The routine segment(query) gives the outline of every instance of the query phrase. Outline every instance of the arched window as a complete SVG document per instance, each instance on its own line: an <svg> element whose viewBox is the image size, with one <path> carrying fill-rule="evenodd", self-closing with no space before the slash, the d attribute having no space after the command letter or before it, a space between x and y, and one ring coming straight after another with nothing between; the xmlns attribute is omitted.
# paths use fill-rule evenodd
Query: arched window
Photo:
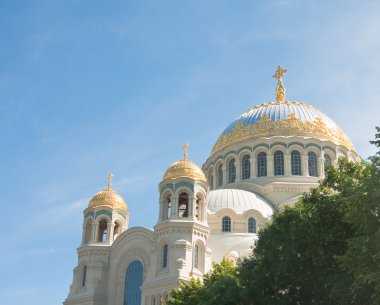
<svg viewBox="0 0 380 305"><path fill-rule="evenodd" d="M141 262L135 259L128 267L126 273L125 281L124 298L124 305L141 305L141 287L143 280L143 266Z"/></svg>
<svg viewBox="0 0 380 305"><path fill-rule="evenodd" d="M234 183L236 179L236 170L235 159L231 159L229 162L229 183Z"/></svg>
<svg viewBox="0 0 380 305"><path fill-rule="evenodd" d="M327 175L327 169L330 164L331 166L331 157L329 155L325 154L324 157L324 172L326 177Z"/></svg>
<svg viewBox="0 0 380 305"><path fill-rule="evenodd" d="M107 240L107 233L108 235L107 228L107 221L106 219L102 219L99 223L98 240L100 242L106 242Z"/></svg>
<svg viewBox="0 0 380 305"><path fill-rule="evenodd" d="M313 152L309 152L308 155L308 164L309 176L317 177L318 176L317 167L317 157L315 153Z"/></svg>
<svg viewBox="0 0 380 305"><path fill-rule="evenodd" d="M284 155L282 151L276 151L274 154L274 160L273 158L274 164L274 175L284 175Z"/></svg>
<svg viewBox="0 0 380 305"><path fill-rule="evenodd" d="M197 268L198 270L199 266L199 246L196 244L194 247L194 268Z"/></svg>
<svg viewBox="0 0 380 305"><path fill-rule="evenodd" d="M210 190L213 190L214 179L213 174L213 172L211 168L209 171L208 180L210 188Z"/></svg>
<svg viewBox="0 0 380 305"><path fill-rule="evenodd" d="M299 152L297 151L292 151L291 154L291 171L292 175L302 175L301 162L301 156Z"/></svg>
<svg viewBox="0 0 380 305"><path fill-rule="evenodd" d="M225 216L224 218L223 216L222 223L222 232L231 232L231 218L227 216Z"/></svg>
<svg viewBox="0 0 380 305"><path fill-rule="evenodd" d="M218 187L221 187L223 184L223 171L222 164L220 164L218 168Z"/></svg>
<svg viewBox="0 0 380 305"><path fill-rule="evenodd" d="M256 220L252 217L251 216L248 220L248 233L256 233Z"/></svg>
<svg viewBox="0 0 380 305"><path fill-rule="evenodd" d="M242 172L241 177L242 175L242 180L245 180L250 178L250 157L249 155L245 155L242 159Z"/></svg>
<svg viewBox="0 0 380 305"><path fill-rule="evenodd" d="M84 242L85 244L89 243L89 242L91 239L92 223L91 219L90 219L86 222L85 229L85 235Z"/></svg>
<svg viewBox="0 0 380 305"><path fill-rule="evenodd" d="M87 265L85 265L83 269L82 280L82 286L84 287L86 284L86 279L87 273L86 275L87 271Z"/></svg>
<svg viewBox="0 0 380 305"><path fill-rule="evenodd" d="M178 210L179 217L188 217L189 215L189 199L187 193L180 193L178 201L179 199L178 205L179 209Z"/></svg>
<svg viewBox="0 0 380 305"><path fill-rule="evenodd" d="M260 177L267 176L267 158L266 153L262 152L258 154L257 159L257 176Z"/></svg>
<svg viewBox="0 0 380 305"><path fill-rule="evenodd" d="M167 268L168 264L168 246L169 245L165 244L163 250L163 261L162 266L163 268Z"/></svg>

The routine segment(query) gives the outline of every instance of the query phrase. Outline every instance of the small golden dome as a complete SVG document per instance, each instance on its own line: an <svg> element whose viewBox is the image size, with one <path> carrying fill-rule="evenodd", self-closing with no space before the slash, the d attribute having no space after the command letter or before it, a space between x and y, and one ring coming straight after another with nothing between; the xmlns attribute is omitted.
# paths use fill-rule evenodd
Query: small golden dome
<svg viewBox="0 0 380 305"><path fill-rule="evenodd" d="M115 191L111 189L111 180L113 176L111 173L108 177L108 188L105 190L100 191L96 193L90 201L88 207L91 208L95 208L101 206L107 206L113 208L119 208L125 210L127 210L127 206L123 198Z"/></svg>
<svg viewBox="0 0 380 305"><path fill-rule="evenodd" d="M170 165L168 169L166 171L163 177L163 180L183 177L190 178L195 180L199 180L207 183L207 179L202 169L193 162L189 160L187 160L187 150L188 146L186 143L184 146L184 159L176 162Z"/></svg>

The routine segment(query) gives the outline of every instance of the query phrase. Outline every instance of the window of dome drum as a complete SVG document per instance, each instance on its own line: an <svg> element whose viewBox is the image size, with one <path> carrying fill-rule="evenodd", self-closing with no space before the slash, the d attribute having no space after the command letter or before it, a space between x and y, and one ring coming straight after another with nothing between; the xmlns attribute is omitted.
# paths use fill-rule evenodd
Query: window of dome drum
<svg viewBox="0 0 380 305"><path fill-rule="evenodd" d="M256 220L254 218L250 217L248 220L248 233L256 233Z"/></svg>
<svg viewBox="0 0 380 305"><path fill-rule="evenodd" d="M168 246L169 245L165 244L163 250L163 268L167 268L168 264Z"/></svg>
<svg viewBox="0 0 380 305"><path fill-rule="evenodd" d="M198 245L195 245L194 250L194 268L197 268L198 270L199 260L199 249Z"/></svg>
<svg viewBox="0 0 380 305"><path fill-rule="evenodd" d="M291 154L291 171L292 175L302 175L301 164L301 156L299 152L297 151L292 151Z"/></svg>
<svg viewBox="0 0 380 305"><path fill-rule="evenodd" d="M274 154L274 160L273 158L274 166L274 175L284 175L284 155L282 151L276 151Z"/></svg>
<svg viewBox="0 0 380 305"><path fill-rule="evenodd" d="M223 184L223 173L222 164L221 164L218 169L218 187L221 187Z"/></svg>
<svg viewBox="0 0 380 305"><path fill-rule="evenodd" d="M124 305L141 305L141 287L143 280L143 266L141 262L135 259L128 267L126 273L125 281L124 298Z"/></svg>
<svg viewBox="0 0 380 305"><path fill-rule="evenodd" d="M107 240L107 233L108 235L107 228L107 220L103 219L99 222L99 223L98 242L106 242Z"/></svg>
<svg viewBox="0 0 380 305"><path fill-rule="evenodd" d="M242 159L242 180L245 180L250 178L250 157L249 155L245 155Z"/></svg>
<svg viewBox="0 0 380 305"><path fill-rule="evenodd" d="M187 193L181 193L179 196L179 200L178 204L179 210L178 208L179 217L188 217L189 215L188 216L189 203L189 199Z"/></svg>
<svg viewBox="0 0 380 305"><path fill-rule="evenodd" d="M266 153L262 152L258 154L257 159L257 176L260 177L267 176L267 162Z"/></svg>
<svg viewBox="0 0 380 305"><path fill-rule="evenodd" d="M308 155L308 164L309 176L313 176L316 177L318 176L317 167L317 157L315 153L313 152L309 152Z"/></svg>
<svg viewBox="0 0 380 305"><path fill-rule="evenodd" d="M331 159L329 155L325 154L324 157L324 168L325 176L327 176L327 169L330 164L331 166Z"/></svg>
<svg viewBox="0 0 380 305"><path fill-rule="evenodd" d="M222 232L231 232L231 218L227 216L225 216L224 218L223 216L222 225Z"/></svg>
<svg viewBox="0 0 380 305"><path fill-rule="evenodd" d="M231 159L229 162L229 183L234 183L236 179L236 172L235 159Z"/></svg>

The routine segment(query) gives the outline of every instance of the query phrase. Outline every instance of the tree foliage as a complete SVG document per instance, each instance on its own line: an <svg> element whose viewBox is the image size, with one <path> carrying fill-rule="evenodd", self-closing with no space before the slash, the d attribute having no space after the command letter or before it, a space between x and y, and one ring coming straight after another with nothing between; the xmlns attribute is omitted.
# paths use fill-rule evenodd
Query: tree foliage
<svg viewBox="0 0 380 305"><path fill-rule="evenodd" d="M251 256L241 262L235 267L226 261L214 266L213 271L204 277L203 283L195 280L182 284L180 290L174 290L168 305L187 304L236 304L275 305L327 305L334 304L371 305L380 304L380 127L376 127L375 141L371 141L379 150L368 162L363 161L354 163L343 158L339 160L336 168L330 166L327 176L318 187L303 195L302 199L293 207L288 207L274 215L271 223L259 233L259 239Z"/></svg>

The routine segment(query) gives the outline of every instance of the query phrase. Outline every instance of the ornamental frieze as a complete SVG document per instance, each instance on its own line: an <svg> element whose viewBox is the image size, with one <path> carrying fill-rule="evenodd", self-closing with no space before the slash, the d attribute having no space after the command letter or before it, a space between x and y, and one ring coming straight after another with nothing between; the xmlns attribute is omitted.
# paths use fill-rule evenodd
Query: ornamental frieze
<svg viewBox="0 0 380 305"><path fill-rule="evenodd" d="M259 137L282 135L290 135L311 136L330 141L338 145L342 145L350 150L354 150L352 143L340 128L329 128L322 119L321 116L312 121L303 121L297 118L294 113L290 113L285 120L281 120L271 121L267 115L262 116L255 124L249 124L244 126L242 121L237 124L231 132L226 132L221 135L213 148L211 155L213 155L219 151L233 144L241 141Z"/></svg>

